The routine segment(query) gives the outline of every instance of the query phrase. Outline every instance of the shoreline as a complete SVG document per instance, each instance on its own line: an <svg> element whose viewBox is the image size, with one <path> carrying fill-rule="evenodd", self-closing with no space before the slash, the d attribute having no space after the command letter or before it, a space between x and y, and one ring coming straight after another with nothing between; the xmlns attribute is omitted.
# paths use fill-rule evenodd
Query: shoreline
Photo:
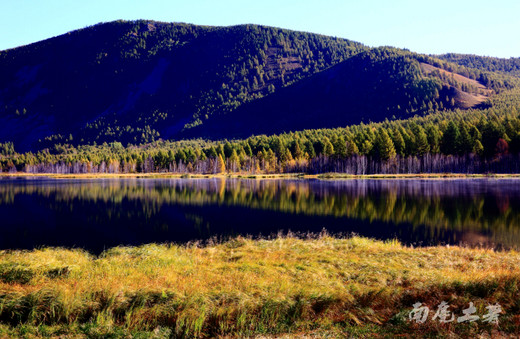
<svg viewBox="0 0 520 339"><path fill-rule="evenodd" d="M472 174L450 173L430 173L408 174L371 174L359 175L340 173L305 174L301 173L265 174L234 173L232 174L191 174L169 173L122 173L118 174L98 173L70 174L40 173L34 173L19 172L15 173L0 173L0 178L14 178L18 177L25 178L31 177L42 178L65 179L121 179L130 178L143 179L147 178L154 179L208 179L212 178L233 179L307 179L330 180L367 179L472 179L481 178L498 179L520 179L520 173L506 174Z"/></svg>

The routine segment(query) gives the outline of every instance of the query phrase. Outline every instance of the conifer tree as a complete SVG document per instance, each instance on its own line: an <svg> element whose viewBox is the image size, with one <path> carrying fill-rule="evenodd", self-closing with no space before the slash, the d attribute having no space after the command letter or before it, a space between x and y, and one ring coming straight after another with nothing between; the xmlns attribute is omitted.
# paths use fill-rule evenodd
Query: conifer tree
<svg viewBox="0 0 520 339"><path fill-rule="evenodd" d="M402 135L397 128L392 131L391 137L394 147L396 151L396 155L404 156L405 154L405 142Z"/></svg>
<svg viewBox="0 0 520 339"><path fill-rule="evenodd" d="M341 159L346 157L347 155L347 151L346 142L343 136L338 136L340 137L335 138L333 145L334 151L334 155L337 159Z"/></svg>
<svg viewBox="0 0 520 339"><path fill-rule="evenodd" d="M482 144L479 140L475 140L474 143L472 150L473 153L478 155L481 156L483 155L484 148Z"/></svg>
<svg viewBox="0 0 520 339"><path fill-rule="evenodd" d="M301 159L303 157L303 153L298 141L295 141L294 145L294 149L293 156L294 154L294 159Z"/></svg>
<svg viewBox="0 0 520 339"><path fill-rule="evenodd" d="M316 157L316 153L312 142L310 140L306 140L304 144L304 152L308 154L309 158L313 158Z"/></svg>
<svg viewBox="0 0 520 339"><path fill-rule="evenodd" d="M225 145L224 146L224 154L225 158L229 158L232 154L233 150L233 147L229 141L226 141Z"/></svg>
<svg viewBox="0 0 520 339"><path fill-rule="evenodd" d="M326 136L325 139L323 142L324 146L323 150L323 154L327 156L332 156L334 153L334 148L332 144L328 138Z"/></svg>
<svg viewBox="0 0 520 339"><path fill-rule="evenodd" d="M424 130L421 126L417 125L415 125L413 130L415 137L415 145L416 155L422 156L430 151L430 146L428 141L427 136Z"/></svg>
<svg viewBox="0 0 520 339"><path fill-rule="evenodd" d="M426 132L428 143L430 146L430 152L433 153L439 153L440 151L440 132L438 128L434 125L430 123L426 129Z"/></svg>
<svg viewBox="0 0 520 339"><path fill-rule="evenodd" d="M458 153L462 155L464 154L471 153L473 149L474 144L466 126L462 123L461 122L459 129L460 132L459 145Z"/></svg>
<svg viewBox="0 0 520 339"><path fill-rule="evenodd" d="M346 142L346 156L348 157L359 154L359 150L355 142L351 140Z"/></svg>
<svg viewBox="0 0 520 339"><path fill-rule="evenodd" d="M460 136L460 133L458 128L453 121L450 121L442 137L441 142L441 153L448 155L453 155L458 153Z"/></svg>
<svg viewBox="0 0 520 339"><path fill-rule="evenodd" d="M379 127L377 134L373 150L374 155L379 159L385 161L394 158L396 155L396 151L392 140L389 136L385 129Z"/></svg>

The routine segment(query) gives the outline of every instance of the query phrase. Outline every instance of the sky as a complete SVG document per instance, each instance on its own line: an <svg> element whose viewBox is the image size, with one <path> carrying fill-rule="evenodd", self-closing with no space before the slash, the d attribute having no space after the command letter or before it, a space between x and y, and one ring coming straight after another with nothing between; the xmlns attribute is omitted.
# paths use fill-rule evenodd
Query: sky
<svg viewBox="0 0 520 339"><path fill-rule="evenodd" d="M121 0L0 0L0 51L38 41L101 22L123 19L127 20L146 19L169 22L182 22L195 24L224 26L251 23L304 31L350 39L372 47L383 46L394 46L425 54L462 53L508 58L520 56L520 0L514 0L430 1L414 0L324 0L318 1L302 0Z"/></svg>

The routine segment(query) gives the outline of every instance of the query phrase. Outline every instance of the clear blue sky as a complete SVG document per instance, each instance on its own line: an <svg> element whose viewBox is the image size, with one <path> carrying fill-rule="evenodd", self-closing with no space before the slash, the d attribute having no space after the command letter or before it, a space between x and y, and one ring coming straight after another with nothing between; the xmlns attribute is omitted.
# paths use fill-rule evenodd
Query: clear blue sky
<svg viewBox="0 0 520 339"><path fill-rule="evenodd" d="M404 48L423 53L434 54L453 52L502 57L520 57L520 0L461 0L416 1L408 0L323 0L319 1L303 0L123 0L0 0L0 50L34 42L97 23L121 19L148 19L171 22L183 22L208 25L230 25L246 23L253 23L318 33L351 39L372 46L386 45Z"/></svg>

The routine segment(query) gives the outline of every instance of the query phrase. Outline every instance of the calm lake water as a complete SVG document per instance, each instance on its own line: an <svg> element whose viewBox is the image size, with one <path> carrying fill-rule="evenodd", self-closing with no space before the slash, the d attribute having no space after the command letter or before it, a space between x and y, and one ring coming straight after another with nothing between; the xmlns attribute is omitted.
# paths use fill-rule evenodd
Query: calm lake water
<svg viewBox="0 0 520 339"><path fill-rule="evenodd" d="M269 236L282 232L319 232L324 229L333 234L349 235L353 233L379 239L398 239L403 243L419 246L442 244L461 244L501 248L520 248L520 179L429 180L356 180L334 181L304 180L193 179L120 179L72 180L19 178L15 179L0 179L0 249L29 249L42 246L82 247L96 254L116 245L136 245L153 242L173 242L180 243L214 237L224 238L235 235Z"/></svg>

